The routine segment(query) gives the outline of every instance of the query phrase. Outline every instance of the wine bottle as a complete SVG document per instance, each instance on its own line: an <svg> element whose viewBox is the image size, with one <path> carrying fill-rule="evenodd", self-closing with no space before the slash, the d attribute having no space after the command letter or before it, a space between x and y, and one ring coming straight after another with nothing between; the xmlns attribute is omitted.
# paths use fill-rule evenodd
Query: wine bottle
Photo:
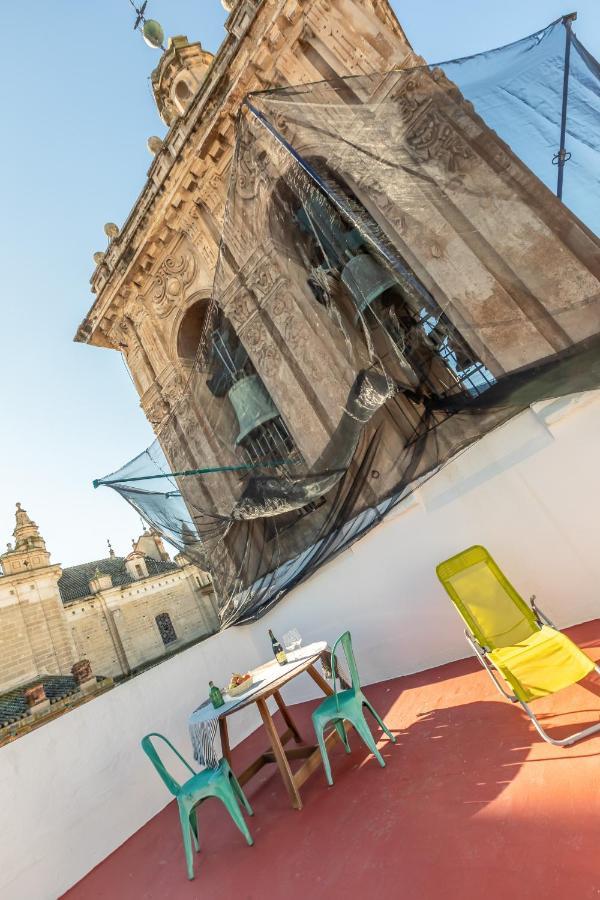
<svg viewBox="0 0 600 900"><path fill-rule="evenodd" d="M269 635L271 640L273 652L276 659L279 664L283 666L288 662L287 654L286 653L278 639L275 637L271 629L269 629Z"/></svg>
<svg viewBox="0 0 600 900"><path fill-rule="evenodd" d="M217 708L223 705L225 701L219 688L211 681L209 681L209 698L214 708Z"/></svg>

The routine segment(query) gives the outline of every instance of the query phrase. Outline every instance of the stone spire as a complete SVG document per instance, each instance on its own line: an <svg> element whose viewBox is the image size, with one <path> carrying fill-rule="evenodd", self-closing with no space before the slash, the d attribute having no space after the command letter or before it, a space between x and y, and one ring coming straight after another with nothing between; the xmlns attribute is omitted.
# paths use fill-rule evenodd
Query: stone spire
<svg viewBox="0 0 600 900"><path fill-rule="evenodd" d="M21 549L28 546L32 542L40 541L45 549L45 545L40 535L37 524L31 520L26 510L22 508L21 503L17 501L15 514L16 524L13 533L15 540L15 549Z"/></svg>
<svg viewBox="0 0 600 900"><path fill-rule="evenodd" d="M29 516L26 510L17 501L15 516L16 522L13 534L15 540L14 547L8 546L7 551L0 558L4 574L6 575L29 571L40 568L50 566L50 555L46 548L45 542L39 532L38 526Z"/></svg>

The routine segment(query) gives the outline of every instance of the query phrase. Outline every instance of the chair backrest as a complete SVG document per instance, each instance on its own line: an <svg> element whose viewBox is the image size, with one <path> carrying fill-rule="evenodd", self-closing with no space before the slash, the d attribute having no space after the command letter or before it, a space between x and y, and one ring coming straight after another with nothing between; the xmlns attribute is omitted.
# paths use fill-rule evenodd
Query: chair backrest
<svg viewBox="0 0 600 900"><path fill-rule="evenodd" d="M196 774L188 763L174 747L168 739L159 733L150 733L143 738L141 742L142 748L154 766L169 791L176 797L180 790L181 785L167 770L159 756L153 744L153 739L158 739L164 742L180 760L192 775Z"/></svg>
<svg viewBox="0 0 600 900"><path fill-rule="evenodd" d="M342 647L346 660L353 690L360 690L361 685L358 671L353 651L351 635L349 631L345 631L334 643L331 653L331 662L333 682L337 708L339 709L337 679L339 677L337 669L336 652L339 644Z"/></svg>
<svg viewBox="0 0 600 900"><path fill-rule="evenodd" d="M436 570L439 579L452 600L466 625L480 644L489 649L513 645L527 638L540 628L533 612L503 574L486 549L481 546L473 546L439 564Z"/></svg>

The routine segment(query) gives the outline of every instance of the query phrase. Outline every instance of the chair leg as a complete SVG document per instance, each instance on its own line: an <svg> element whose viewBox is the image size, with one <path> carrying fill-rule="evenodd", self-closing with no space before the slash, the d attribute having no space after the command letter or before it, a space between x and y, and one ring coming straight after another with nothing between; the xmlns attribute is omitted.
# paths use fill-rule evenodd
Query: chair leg
<svg viewBox="0 0 600 900"><path fill-rule="evenodd" d="M232 771L229 776L231 785L235 794L244 807L250 817L254 815L252 808L241 787L241 786Z"/></svg>
<svg viewBox="0 0 600 900"><path fill-rule="evenodd" d="M351 750L343 720L339 720L334 723L337 732L341 740L344 745L346 753L351 753Z"/></svg>
<svg viewBox="0 0 600 900"><path fill-rule="evenodd" d="M396 744L396 738L391 732L385 724L370 702L364 697L363 702L367 707L379 725L392 742Z"/></svg>
<svg viewBox="0 0 600 900"><path fill-rule="evenodd" d="M551 737L544 729L533 712L524 701L518 701L530 719L539 734L546 742L555 746L567 747L583 739L600 732L600 724L595 725L582 730L562 739L556 739Z"/></svg>
<svg viewBox="0 0 600 900"><path fill-rule="evenodd" d="M381 767L385 767L385 762L378 749L361 707L352 723L361 738L377 759Z"/></svg>
<svg viewBox="0 0 600 900"><path fill-rule="evenodd" d="M197 807L194 807L190 812L189 818L192 835L192 841L196 852L200 852L199 838L197 818Z"/></svg>
<svg viewBox="0 0 600 900"><path fill-rule="evenodd" d="M248 845L252 846L254 842L246 823L238 803L236 795L229 781L227 787L221 792L218 795L224 804L237 827L242 833L247 841Z"/></svg>
<svg viewBox="0 0 600 900"><path fill-rule="evenodd" d="M317 722L313 719L313 725L321 754L323 764L327 781L330 786L332 786L333 782L330 764L323 734L324 724Z"/></svg>
<svg viewBox="0 0 600 900"><path fill-rule="evenodd" d="M180 819L188 876L190 880L194 880L194 868L191 833L192 835L189 812L180 805L179 810Z"/></svg>

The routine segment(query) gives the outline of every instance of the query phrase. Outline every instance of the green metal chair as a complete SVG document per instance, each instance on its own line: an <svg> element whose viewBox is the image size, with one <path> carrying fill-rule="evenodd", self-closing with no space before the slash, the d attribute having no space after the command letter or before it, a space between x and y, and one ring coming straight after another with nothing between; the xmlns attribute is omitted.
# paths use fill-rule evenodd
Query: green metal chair
<svg viewBox="0 0 600 900"><path fill-rule="evenodd" d="M196 811L197 806L208 797L216 797L223 802L234 822L245 837L248 844L253 846L253 840L241 812L239 802L243 805L249 815L253 815L253 811L227 761L223 758L216 769L206 769L196 773L166 737L157 733L151 733L142 738L141 745L169 791L175 796L178 806L187 866L188 877L191 881L194 877L192 842L197 853L200 849L199 844ZM167 745L192 774L191 778L181 784L167 771L153 744L153 739L159 739Z"/></svg>
<svg viewBox="0 0 600 900"><path fill-rule="evenodd" d="M327 780L330 786L333 781L323 732L329 723L333 724L345 746L346 752L350 752L344 721L350 722L368 748L375 756L381 766L385 768L385 762L377 747L365 717L363 707L367 708L392 742L397 741L361 690L361 685L352 646L351 634L347 630L334 644L331 655L331 664L334 693L321 703L312 714L312 721L320 750ZM340 643L344 652L351 680L352 687L338 692L337 683L338 674L336 660L336 650Z"/></svg>

